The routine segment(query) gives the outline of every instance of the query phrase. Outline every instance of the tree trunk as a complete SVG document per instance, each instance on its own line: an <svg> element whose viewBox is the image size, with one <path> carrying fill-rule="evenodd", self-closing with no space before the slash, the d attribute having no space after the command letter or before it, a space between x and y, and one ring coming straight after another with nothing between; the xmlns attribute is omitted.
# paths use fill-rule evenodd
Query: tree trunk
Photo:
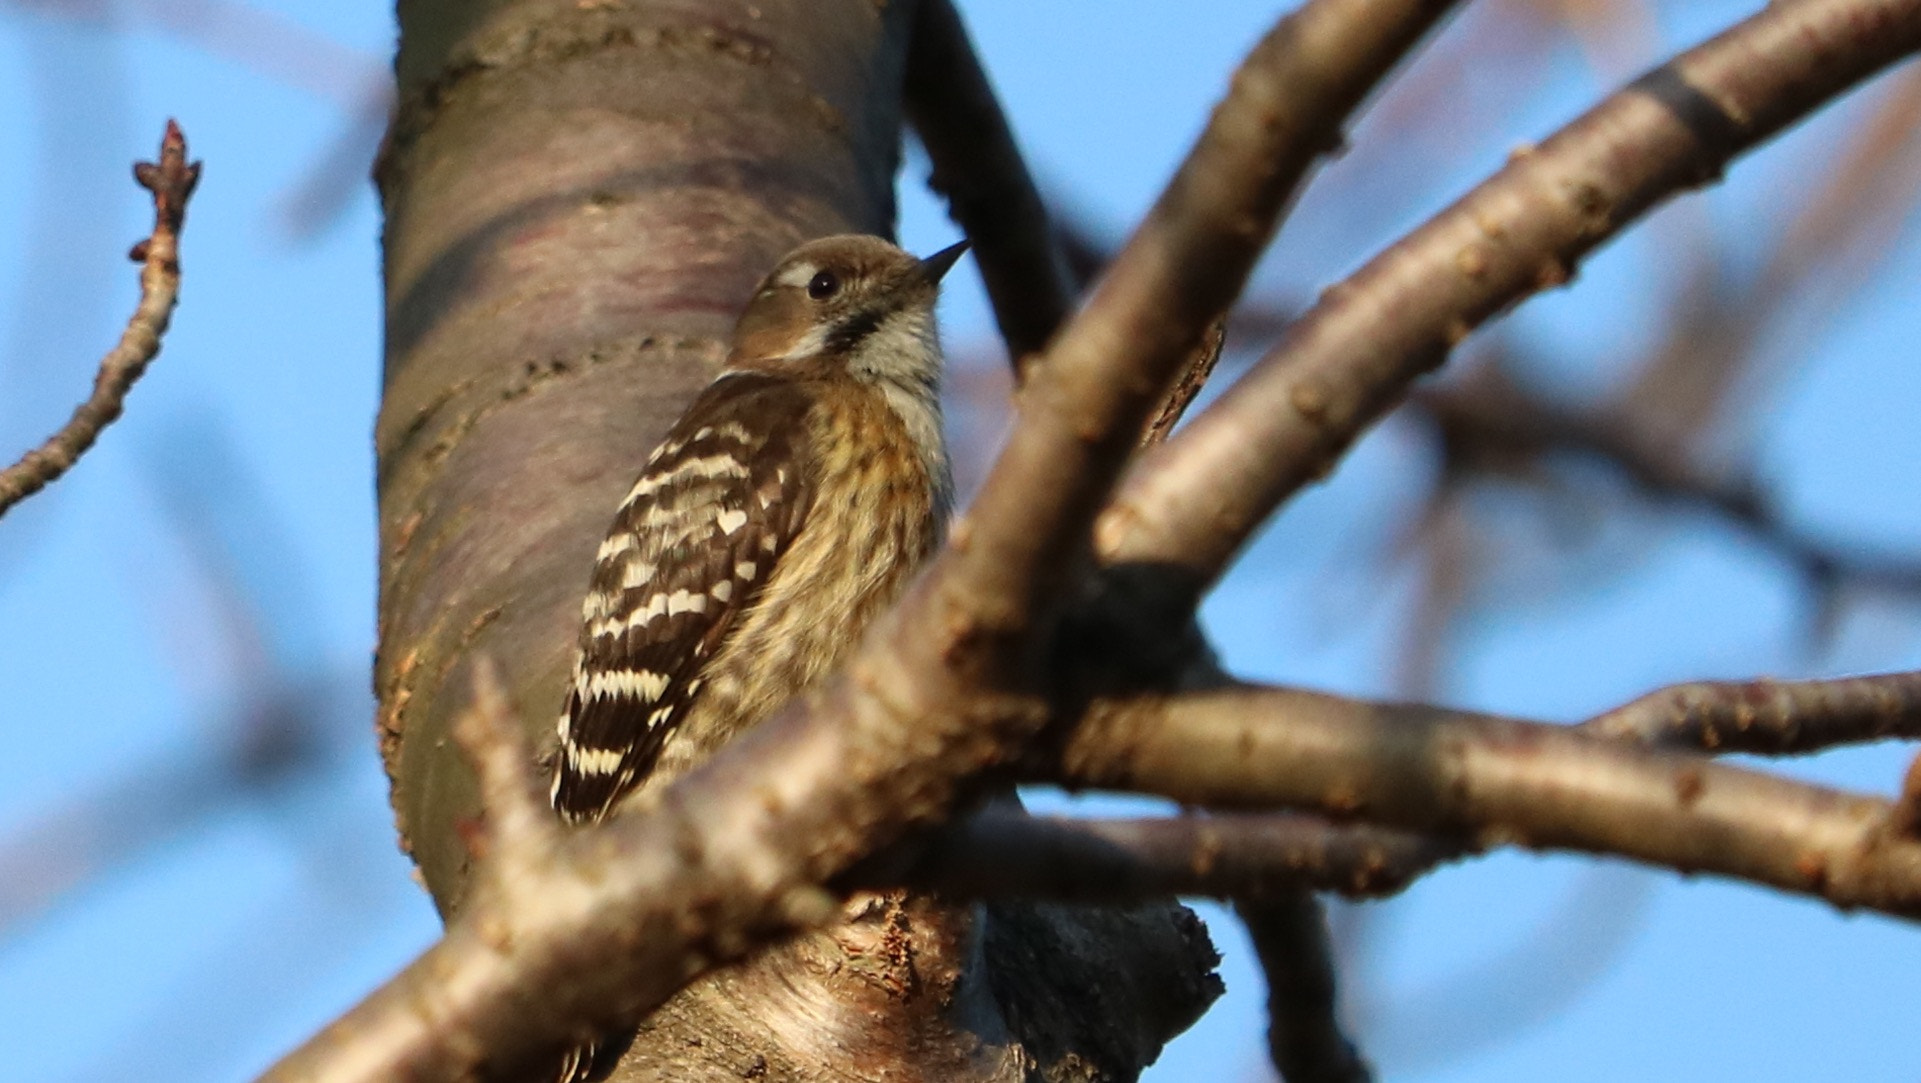
<svg viewBox="0 0 1921 1083"><path fill-rule="evenodd" d="M476 784L448 734L469 689L466 660L484 653L496 660L540 747L550 747L592 555L618 500L661 433L719 364L734 315L759 276L799 240L840 231L892 233L904 63L914 4L881 0L400 0L399 109L377 173L386 213L387 354L378 443L381 548L378 730L401 837L444 917L458 911L467 879ZM1193 915L1170 904L1123 911L1001 904L983 911L915 896L861 897L850 904L850 922L698 981L646 1023L615 1079L1115 1079L1134 1076L1217 992L1211 948Z"/></svg>

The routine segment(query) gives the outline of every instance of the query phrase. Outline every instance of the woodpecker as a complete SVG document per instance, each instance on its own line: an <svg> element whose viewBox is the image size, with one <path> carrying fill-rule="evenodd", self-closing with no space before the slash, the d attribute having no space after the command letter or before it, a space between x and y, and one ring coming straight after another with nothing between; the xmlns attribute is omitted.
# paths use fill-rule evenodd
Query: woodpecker
<svg viewBox="0 0 1921 1083"><path fill-rule="evenodd" d="M628 795L681 773L830 674L940 542L953 497L938 401L942 362L934 310L940 280L967 248L966 241L919 260L877 236L839 235L808 242L789 253L758 286L737 322L725 366L668 432L625 497L598 552L583 610L573 677L560 718L551 784L552 807L569 824L591 823L610 815ZM561 1070L562 1082L588 1078L595 1052L583 1046Z"/></svg>

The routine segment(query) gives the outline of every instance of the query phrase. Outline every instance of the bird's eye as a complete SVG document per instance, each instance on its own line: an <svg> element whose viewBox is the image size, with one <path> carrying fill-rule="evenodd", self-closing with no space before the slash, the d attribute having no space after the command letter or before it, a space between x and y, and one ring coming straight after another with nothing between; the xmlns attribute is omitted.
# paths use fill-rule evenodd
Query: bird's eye
<svg viewBox="0 0 1921 1083"><path fill-rule="evenodd" d="M823 300L835 294L840 289L840 280L833 272L823 270L814 275L808 284L807 291L810 298L817 300Z"/></svg>

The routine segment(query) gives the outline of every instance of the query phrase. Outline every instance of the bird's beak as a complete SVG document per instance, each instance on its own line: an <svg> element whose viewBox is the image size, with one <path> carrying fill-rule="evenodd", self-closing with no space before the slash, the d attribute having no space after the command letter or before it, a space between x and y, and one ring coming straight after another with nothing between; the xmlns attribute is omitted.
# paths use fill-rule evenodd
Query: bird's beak
<svg viewBox="0 0 1921 1083"><path fill-rule="evenodd" d="M921 260L920 267L928 282L937 283L968 249L970 245L968 241L964 240Z"/></svg>

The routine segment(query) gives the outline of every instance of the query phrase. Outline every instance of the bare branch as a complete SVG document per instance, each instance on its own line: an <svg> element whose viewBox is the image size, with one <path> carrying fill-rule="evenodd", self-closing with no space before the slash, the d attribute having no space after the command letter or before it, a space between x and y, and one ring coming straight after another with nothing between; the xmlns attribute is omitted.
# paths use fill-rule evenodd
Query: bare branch
<svg viewBox="0 0 1921 1083"><path fill-rule="evenodd" d="M1251 51L1183 166L1044 358L1051 378L1031 381L1022 399L1022 423L1011 436L970 515L955 527L955 547L980 574L976 588L1020 611L1037 599L1060 596L1061 581L1085 545L1085 530L1180 367L1234 298L1307 171L1322 154L1338 145L1341 123L1379 79L1453 5L1443 0L1318 0L1279 22ZM975 520L1005 528L997 537L971 528Z"/></svg>
<svg viewBox="0 0 1921 1083"><path fill-rule="evenodd" d="M987 811L945 828L904 872L873 877L875 885L905 882L965 897L1034 897L1059 901L1124 902L1173 895L1268 901L1302 887L1360 898L1393 896L1433 868L1483 849L1455 836L1427 835L1294 813L1214 813L1126 820L1055 818ZM1657 690L1572 728L1542 724L1550 729L1651 748L1690 749L1713 754L1796 754L1891 737L1921 737L1921 672L1818 681L1695 682ZM1435 725L1508 725L1510 720L1483 713L1435 707L1377 703L1269 688L1276 697L1298 697L1314 711L1364 726L1386 714L1404 714Z"/></svg>
<svg viewBox="0 0 1921 1083"><path fill-rule="evenodd" d="M1302 691L1246 687L1098 705L1074 730L1062 750L1064 782L1153 793L1198 805L1302 808L1417 831L1466 834L1481 846L1504 844L1611 854L1686 872L1712 873L1910 918L1921 917L1921 843L1889 833L1890 803L1714 763L1695 755L1635 748L1563 727L1393 705L1365 705Z"/></svg>
<svg viewBox="0 0 1921 1083"><path fill-rule="evenodd" d="M947 829L907 876L913 882L967 896L1030 895L1067 901L1122 901L1171 894L1258 900L1277 896L1292 888L1334 891L1352 897L1391 897L1440 864L1479 852L1482 847L1448 835L1427 835L1290 813L1216 814L1114 821L981 814ZM1573 727L1547 728L1650 748L1690 749L1712 754L1798 754L1880 739L1921 737L1921 672L1814 681L1695 682L1660 689ZM1315 711L1364 727L1385 714L1405 714L1431 724L1506 725L1511 721L1495 715L1421 705L1387 704L1270 689L1274 696L1298 696Z"/></svg>
<svg viewBox="0 0 1921 1083"><path fill-rule="evenodd" d="M1591 456L1613 467L1649 498L1707 511L1738 527L1759 543L1776 551L1812 584L1841 580L1866 588L1921 594L1921 559L1843 548L1794 526L1779 514L1760 485L1749 478L1727 478L1700 468L1681 451L1656 445L1642 426L1626 423L1620 415L1595 415L1558 407L1514 385L1492 368L1489 375L1464 381L1465 386L1416 391L1411 400L1439 426L1448 453L1467 465L1513 464L1556 451ZM1729 322L1743 322L1730 312Z"/></svg>
<svg viewBox="0 0 1921 1083"><path fill-rule="evenodd" d="M1777 755L1808 753L1840 745L1892 738L1921 738L1921 671L1829 680L1698 682L1662 688L1589 720L1578 728L1594 736L1636 742L1646 746Z"/></svg>
<svg viewBox="0 0 1921 1083"><path fill-rule="evenodd" d="M187 205L200 174L200 162L187 163L185 139L177 125L169 119L157 163L137 163L134 168L135 180L154 195L155 221L150 237L134 245L130 257L141 262L141 298L118 343L101 361L92 393L59 431L0 473L0 515L65 473L90 448L104 428L120 416L126 394L158 353L179 293L178 241Z"/></svg>
<svg viewBox="0 0 1921 1083"><path fill-rule="evenodd" d="M931 824L954 799L954 780L979 771L1007 735L1003 709L904 727L883 695L861 694L883 686L872 666L857 664L847 681L810 704L812 724L770 723L745 734L711 761L668 786L650 803L589 830L567 832L539 853L515 853L512 876L486 877L441 941L396 977L275 1067L265 1078L276 1080L461 1079L531 1071L559 1054L563 1046L636 1019L699 973L796 929L820 925L838 913L832 898L817 888L902 832Z"/></svg>
<svg viewBox="0 0 1921 1083"><path fill-rule="evenodd" d="M1538 147L1517 152L1506 168L1329 292L1252 371L1137 471L1103 522L1101 555L1113 562L1142 562L1181 568L1196 591L1214 578L1266 514L1306 483L1325 474L1347 445L1479 323L1534 292L1567 282L1577 261L1663 198L1718 177L1726 164L1825 101L1921 45L1921 0L1790 0L1773 6L1635 81Z"/></svg>
<svg viewBox="0 0 1921 1083"><path fill-rule="evenodd" d="M1761 356L1794 357L1821 326L1829 324L1888 260L1912 210L1917 185L1921 185L1921 141L1916 122L1921 116L1921 73L1909 72L1888 92L1870 117L1850 132L1844 146L1821 153L1819 169L1802 170L1810 183L1795 199L1796 208L1751 276L1729 277L1724 257L1708 251L1695 261L1689 280L1673 291L1669 334L1644 363L1616 406L1622 418L1630 419L1639 443L1667 456L1683 456L1706 428L1726 419L1734 392L1744 381L1752 385Z"/></svg>
<svg viewBox="0 0 1921 1083"><path fill-rule="evenodd" d="M874 876L875 885L905 882L965 897L1030 897L1079 902L1127 902L1172 894L1246 900L1271 900L1298 889L1334 891L1352 897L1390 897L1438 865L1480 851L1481 847L1447 835L1432 836L1293 813L1215 813L1127 820L1093 820L985 812L944 829L903 873ZM1548 729L1652 748L1696 749L1710 753L1793 754L1892 737L1921 737L1921 673L1900 673L1825 681L1696 682L1660 689L1572 728L1542 724ZM1315 711L1362 727L1386 714L1403 714L1435 725L1513 725L1499 716L1436 707L1386 704L1269 689L1271 696L1299 697Z"/></svg>
<svg viewBox="0 0 1921 1083"><path fill-rule="evenodd" d="M902 729L883 706L857 712L855 702L820 705L823 718L844 709L848 727L775 725L759 730L665 792L658 807L569 838L537 856L506 902L484 894L428 955L280 1069L273 1078L308 1079L333 1057L367 1058L368 1070L330 1078L380 1078L398 1067L445 1079L476 1068L490 1041L497 1056L610 1010L600 997L664 995L684 975L833 911L812 887L851 866L868 839L902 807L911 823L928 823L944 801L899 768L922 735ZM1285 690L1243 688L1100 707L1076 728L1065 747L1072 782L1139 787L1193 801L1300 805L1421 830L1468 831L1475 847L1509 842L1612 852L1678 868L1721 873L1907 916L1921 911L1921 843L1890 837L1888 804L1709 764L1695 757L1637 751L1569 729L1424 708L1372 705ZM1365 890L1390 890L1394 883L1365 877L1453 855L1454 845L1273 817L1215 817L1144 825L1023 825L985 819L971 842L964 828L950 885L967 891L1076 895L1047 861L1105 881L1121 899L1138 892L1262 893L1289 886L1281 875L1354 875ZM1005 845L1006 866L986 869L986 845ZM986 751L978 745L944 750L963 759ZM497 781L526 768L499 760Z"/></svg>
<svg viewBox="0 0 1921 1083"><path fill-rule="evenodd" d="M987 811L945 828L898 880L961 897L1033 897L1065 902L1127 903L1181 895L1257 901L1298 894L1300 889L1329 890L1355 897L1388 896L1403 890L1413 879L1459 854L1460 847L1441 840L1292 813L1226 813L1120 820L1041 817Z"/></svg>
<svg viewBox="0 0 1921 1083"><path fill-rule="evenodd" d="M948 199L952 216L970 238L1003 337L1018 378L1029 359L1043 349L1072 309L1073 292L1043 204L1004 114L951 0L923 0L916 14L903 91L908 116L933 164L929 185Z"/></svg>
<svg viewBox="0 0 1921 1083"><path fill-rule="evenodd" d="M526 854L540 852L554 845L562 832L549 804L544 799L534 767L535 759L504 690L498 667L491 658L482 655L473 660L473 704L456 722L453 734L474 766L485 817L483 858L511 863Z"/></svg>
<svg viewBox="0 0 1921 1083"><path fill-rule="evenodd" d="M1239 901L1235 907L1247 928L1268 983L1269 1051L1272 1062L1286 1083L1366 1083L1373 1078L1372 1070L1339 1026L1336 975L1320 900L1307 893L1294 893L1266 901Z"/></svg>

